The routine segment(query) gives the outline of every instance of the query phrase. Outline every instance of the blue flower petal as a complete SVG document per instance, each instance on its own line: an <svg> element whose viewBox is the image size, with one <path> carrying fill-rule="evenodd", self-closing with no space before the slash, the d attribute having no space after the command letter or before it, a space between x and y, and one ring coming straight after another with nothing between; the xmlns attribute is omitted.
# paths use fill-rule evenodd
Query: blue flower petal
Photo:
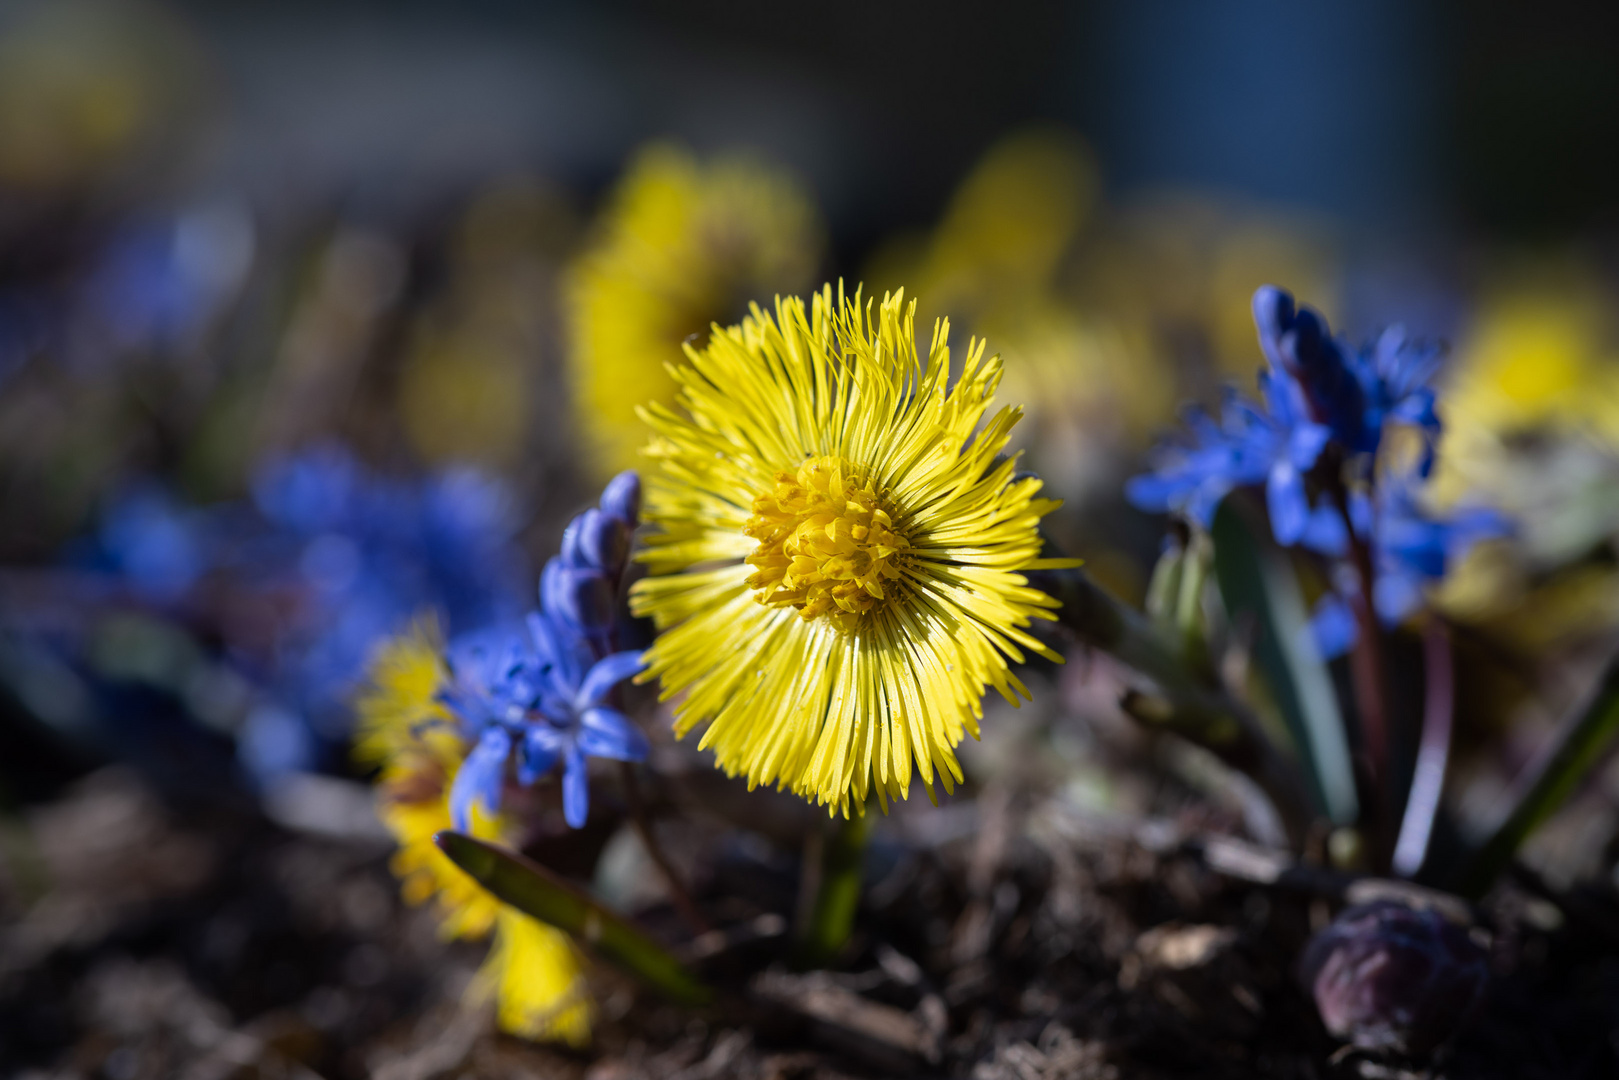
<svg viewBox="0 0 1619 1080"><path fill-rule="evenodd" d="M1363 492L1351 491L1348 501L1349 519L1356 535L1366 539L1371 535L1375 517L1372 502Z"/></svg>
<svg viewBox="0 0 1619 1080"><path fill-rule="evenodd" d="M1352 648L1358 636L1358 626L1352 609L1346 600L1336 594L1328 594L1320 601L1310 619L1310 628L1322 657L1329 660L1342 655Z"/></svg>
<svg viewBox="0 0 1619 1080"><path fill-rule="evenodd" d="M1302 546L1332 558L1342 558L1348 551L1348 530L1342 515L1334 505L1321 505L1312 510L1300 540Z"/></svg>
<svg viewBox="0 0 1619 1080"><path fill-rule="evenodd" d="M588 782L587 769L584 756L576 744L567 750L562 785L564 816L569 826L576 829L584 827L588 816Z"/></svg>
<svg viewBox="0 0 1619 1080"><path fill-rule="evenodd" d="M1423 597L1421 577L1398 569L1379 573L1373 592L1373 601L1379 617L1387 625L1393 625L1402 621L1421 604Z"/></svg>
<svg viewBox="0 0 1619 1080"><path fill-rule="evenodd" d="M1184 512L1202 528L1207 529L1211 527L1214 514L1219 504L1231 490L1231 484L1222 480L1216 480L1201 485L1194 493L1184 508Z"/></svg>
<svg viewBox="0 0 1619 1080"><path fill-rule="evenodd" d="M1307 471L1314 466L1331 437L1331 430L1324 425L1306 422L1299 425L1290 435L1288 447L1289 458L1294 466L1302 471Z"/></svg>
<svg viewBox="0 0 1619 1080"><path fill-rule="evenodd" d="M527 726L521 746L518 780L524 786L532 785L538 778L551 770L563 748L564 740L562 734L548 724L532 723Z"/></svg>
<svg viewBox="0 0 1619 1080"><path fill-rule="evenodd" d="M452 822L457 830L467 833L471 828L471 810L474 802L481 801L490 814L499 810L505 765L511 746L510 736L503 727L496 725L487 727L476 746L462 764L452 785L449 801Z"/></svg>
<svg viewBox="0 0 1619 1080"><path fill-rule="evenodd" d="M627 717L615 710L604 707L595 707L582 714L578 745L582 752L591 756L623 761L642 761L647 757L650 748L646 737Z"/></svg>
<svg viewBox="0 0 1619 1080"><path fill-rule="evenodd" d="M618 518L633 527L638 520L641 497L641 482L635 471L626 471L614 477L606 486L599 501L599 505L603 511Z"/></svg>
<svg viewBox="0 0 1619 1080"><path fill-rule="evenodd" d="M1267 504L1276 541L1284 546L1291 546L1297 543L1304 534L1310 512L1302 476L1290 462L1281 459L1272 466L1267 484Z"/></svg>
<svg viewBox="0 0 1619 1080"><path fill-rule="evenodd" d="M576 701L576 707L581 709L600 704L619 682L638 673L646 667L641 652L632 650L613 654L597 662L590 670L581 683Z"/></svg>

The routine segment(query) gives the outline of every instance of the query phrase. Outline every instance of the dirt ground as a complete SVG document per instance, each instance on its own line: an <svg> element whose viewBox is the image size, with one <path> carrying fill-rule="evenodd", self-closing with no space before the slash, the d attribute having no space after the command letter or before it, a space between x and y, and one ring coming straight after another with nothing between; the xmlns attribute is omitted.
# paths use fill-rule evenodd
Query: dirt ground
<svg viewBox="0 0 1619 1080"><path fill-rule="evenodd" d="M697 1013L662 1004L605 969L594 975L599 1014L589 1051L552 1049L494 1033L490 1013L459 1003L482 946L439 942L429 913L403 905L387 868L388 843L367 820L364 785L334 780L276 812L283 825L243 810L186 811L162 804L131 772L98 772L7 828L0 978L0 1062L7 1074L35 1078L500 1078L827 1080L837 1077L937 1076L995 1080L1129 1080L1153 1077L1595 1077L1619 1074L1619 921L1606 903L1564 897L1562 910L1514 888L1490 899L1496 976L1485 1002L1455 1041L1431 1062L1399 1062L1346 1053L1325 1033L1291 969L1312 927L1330 917L1329 900L1305 887L1257 884L1210 868L1219 863L1184 821L1152 820L1128 826L997 791L880 825L868 852L867 885L855 936L833 970L797 973L788 964L798 861L761 840L715 842L698 861L697 895L716 932L692 942L666 905L654 900L639 913L721 991L721 1004Z"/></svg>

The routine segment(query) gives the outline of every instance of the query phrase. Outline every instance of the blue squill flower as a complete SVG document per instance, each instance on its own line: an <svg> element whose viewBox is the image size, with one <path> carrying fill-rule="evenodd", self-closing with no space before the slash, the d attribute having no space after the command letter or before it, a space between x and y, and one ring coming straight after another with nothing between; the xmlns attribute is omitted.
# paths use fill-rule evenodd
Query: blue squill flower
<svg viewBox="0 0 1619 1080"><path fill-rule="evenodd" d="M1264 486L1274 537L1285 546L1300 544L1332 557L1342 557L1349 546L1349 531L1336 505L1312 502L1305 480L1331 443L1357 475L1369 475L1388 420L1415 426L1425 436L1418 470L1424 477L1431 468L1439 427L1431 381L1439 363L1439 349L1410 341L1397 327L1363 350L1354 351L1332 337L1324 319L1311 309L1297 307L1289 293L1267 285L1254 293L1253 310L1260 345L1269 365L1258 376L1264 405L1255 405L1229 390L1219 423L1196 409L1186 417L1191 439L1159 447L1152 460L1154 472L1128 481L1126 495L1135 506L1148 511L1179 511L1207 528L1220 501L1234 488Z"/></svg>
<svg viewBox="0 0 1619 1080"><path fill-rule="evenodd" d="M561 763L564 817L572 828L582 827L588 815L587 757L626 761L643 761L649 749L644 735L612 702L617 685L644 668L640 651L614 649L619 596L639 500L639 482L630 472L612 480L598 505L577 516L565 531L561 553L546 563L540 589L542 610L530 614L523 624L483 631L452 643L448 658L453 681L443 697L474 745L458 773L450 795L451 817L459 830L469 828L472 804L479 802L492 811L498 808L509 762L515 754L517 782L526 787Z"/></svg>
<svg viewBox="0 0 1619 1080"><path fill-rule="evenodd" d="M1382 477L1373 498L1357 492L1351 499L1350 515L1357 535L1371 538L1374 571L1373 606L1380 621L1387 626L1397 625L1418 609L1428 588L1437 582L1480 541L1509 535L1512 523L1497 511L1481 507L1460 508L1441 516L1424 507L1419 486L1426 477L1421 463L1407 473ZM1335 591L1323 598L1312 617L1312 626L1323 656L1334 657L1347 651L1359 635L1352 605L1357 602L1359 582L1350 566L1336 567Z"/></svg>

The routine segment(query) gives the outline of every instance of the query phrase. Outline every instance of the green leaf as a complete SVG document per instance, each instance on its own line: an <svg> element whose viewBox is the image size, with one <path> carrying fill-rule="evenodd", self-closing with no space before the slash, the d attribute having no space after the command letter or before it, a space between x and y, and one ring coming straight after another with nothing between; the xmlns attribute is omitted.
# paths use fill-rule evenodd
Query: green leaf
<svg viewBox="0 0 1619 1080"><path fill-rule="evenodd" d="M435 835L435 842L451 860L497 898L531 916L568 933L602 957L678 1004L703 1005L712 999L711 991L687 972L678 961L639 927L541 866L520 855L458 832L444 831Z"/></svg>
<svg viewBox="0 0 1619 1080"><path fill-rule="evenodd" d="M1460 877L1458 892L1471 898L1482 894L1512 859L1524 840L1558 810L1608 753L1619 730L1619 655L1611 659L1595 692L1579 714L1559 732L1533 772L1534 777L1499 824L1468 861Z"/></svg>
<svg viewBox="0 0 1619 1080"><path fill-rule="evenodd" d="M1322 811L1336 824L1354 824L1359 815L1353 768L1344 722L1332 681L1318 651L1294 571L1283 552L1255 525L1253 513L1236 498L1225 498L1216 513L1211 531L1215 549L1215 572L1224 604L1233 622L1246 612L1256 622L1255 658L1269 691L1307 765L1312 789Z"/></svg>

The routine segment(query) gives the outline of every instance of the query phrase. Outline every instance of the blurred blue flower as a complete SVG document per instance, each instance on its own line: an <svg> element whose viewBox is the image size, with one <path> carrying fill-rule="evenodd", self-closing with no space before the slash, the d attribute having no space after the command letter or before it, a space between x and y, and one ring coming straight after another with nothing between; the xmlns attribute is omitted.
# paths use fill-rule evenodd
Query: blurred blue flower
<svg viewBox="0 0 1619 1080"><path fill-rule="evenodd" d="M449 801L456 828L468 830L474 802L497 811L509 759L516 754L518 783L528 786L561 762L564 817L572 828L582 827L588 815L587 756L632 762L643 760L649 750L644 734L613 705L612 695L619 683L643 669L640 650L617 650L615 631L622 581L639 501L639 482L628 472L610 483L598 506L575 517L564 534L561 553L547 562L541 580L541 611L531 612L523 622L477 632L451 642L448 659L452 680L442 699L461 721L473 748L456 776Z"/></svg>
<svg viewBox="0 0 1619 1080"><path fill-rule="evenodd" d="M1316 463L1330 436L1329 428L1308 418L1299 384L1285 371L1268 371L1258 375L1265 405L1256 405L1229 388L1219 424L1202 409L1189 409L1185 418L1192 437L1188 442L1163 444L1154 452L1152 473L1132 478L1126 485L1126 496L1135 507L1152 512L1180 511L1207 529L1220 502L1233 488L1264 485L1273 529L1279 542L1289 545L1305 540L1326 545L1342 529L1330 507L1311 508L1303 478Z"/></svg>
<svg viewBox="0 0 1619 1080"><path fill-rule="evenodd" d="M164 489L149 482L129 488L115 498L103 513L90 560L92 567L110 572L138 597L152 604L169 605L181 599L212 564L212 519L205 511L183 506Z"/></svg>
<svg viewBox="0 0 1619 1080"><path fill-rule="evenodd" d="M106 509L94 541L69 556L84 568L109 574L123 594L148 605L185 610L188 618L216 619L227 657L258 689L259 705L249 710L238 735L238 752L251 773L264 782L288 771L316 769L334 762L351 726L349 698L375 646L424 612L434 612L452 635L519 618L525 562L516 544L509 498L501 485L469 469L454 469L417 479L391 479L372 474L341 447L331 443L271 461L253 479L251 501L196 508L185 506L156 484L134 486ZM212 574L206 595L197 594L203 576Z"/></svg>
<svg viewBox="0 0 1619 1080"><path fill-rule="evenodd" d="M1432 383L1442 357L1439 347L1411 340L1396 326L1359 351L1331 337L1325 319L1280 289L1266 285L1255 292L1252 307L1260 346L1269 366L1259 374L1263 408L1229 391L1220 424L1198 410L1188 414L1189 440L1159 447L1152 460L1154 472L1128 481L1125 494L1136 507L1152 511L1178 510L1207 529L1220 500L1235 488L1264 486L1273 533L1283 546L1299 544L1335 560L1333 592L1320 604L1311 622L1325 655L1339 655L1353 643L1357 632L1353 604L1361 589L1353 566L1346 562L1352 534L1370 543L1376 576L1372 592L1377 616L1388 625L1404 620L1420 603L1425 590L1478 540L1508 532L1507 520L1491 510L1464 510L1439 518L1422 508L1417 488L1432 472L1440 429ZM1421 435L1420 450L1408 467L1394 475L1379 476L1379 453L1388 423L1407 425ZM1325 499L1313 506L1305 474L1328 464L1343 471L1334 476L1318 473L1322 485L1350 491L1344 507Z"/></svg>
<svg viewBox="0 0 1619 1080"><path fill-rule="evenodd" d="M1374 568L1373 607L1383 625L1397 625L1420 607L1427 587L1443 579L1450 567L1465 556L1477 542L1509 535L1513 525L1503 514L1486 508L1459 508L1442 517L1424 507L1419 486L1426 477L1421 465L1405 473L1382 477L1373 498L1357 493L1350 502L1356 535L1371 539ZM1358 632L1353 609L1359 583L1350 567L1342 566L1336 574L1337 590L1320 601L1311 621L1322 654L1330 658L1341 654L1354 645Z"/></svg>
<svg viewBox="0 0 1619 1080"><path fill-rule="evenodd" d="M305 719L309 730L306 768L315 763L325 745L346 738L350 720L347 698L376 645L425 610L437 611L453 635L514 618L519 610L521 557L513 542L509 501L502 486L470 470L450 470L413 482L370 475L344 448L327 444L268 464L254 479L253 498L265 530L239 546L237 572L252 591L292 598L291 613L277 628L269 677L279 698ZM282 734L278 761L288 759ZM242 745L249 750L259 742L249 736Z"/></svg>
<svg viewBox="0 0 1619 1080"><path fill-rule="evenodd" d="M128 223L110 238L77 286L76 320L81 330L94 328L93 338L81 341L76 351L98 358L107 353L175 350L187 346L240 286L250 268L254 249L253 221L244 207L229 201L194 206L169 219Z"/></svg>
<svg viewBox="0 0 1619 1080"><path fill-rule="evenodd" d="M1152 459L1153 472L1128 481L1126 496L1138 509L1180 512L1207 528L1220 501L1233 489L1263 485L1275 539L1288 547L1299 543L1335 558L1345 553L1349 537L1341 512L1332 504L1313 505L1304 480L1331 443L1360 474L1369 475L1389 419L1412 425L1425 436L1418 470L1425 476L1431 468L1439 427L1431 381L1439 364L1439 349L1411 341L1396 327L1366 348L1355 352L1330 336L1325 320L1310 308L1299 308L1287 292L1265 285L1253 297L1253 317L1268 367L1257 375L1264 405L1256 405L1229 389L1219 424L1199 409L1187 413L1190 440L1158 447Z"/></svg>

